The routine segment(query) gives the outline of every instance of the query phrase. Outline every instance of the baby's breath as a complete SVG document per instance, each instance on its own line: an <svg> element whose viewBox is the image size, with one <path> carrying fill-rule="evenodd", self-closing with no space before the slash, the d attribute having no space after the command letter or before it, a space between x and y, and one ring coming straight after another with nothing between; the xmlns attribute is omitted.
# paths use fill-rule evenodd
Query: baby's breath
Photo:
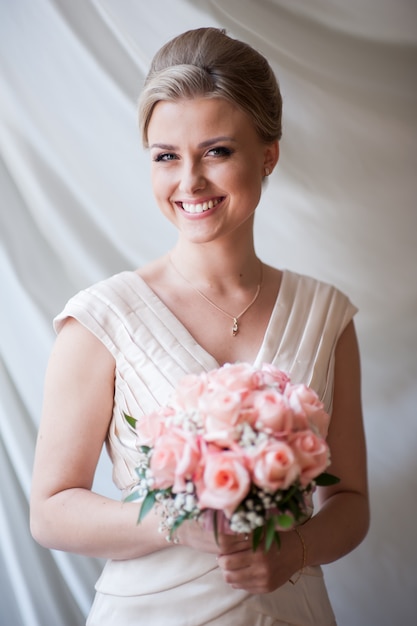
<svg viewBox="0 0 417 626"><path fill-rule="evenodd" d="M242 447L242 448L255 450L257 446L258 446L268 440L268 436L265 432L256 430L249 423L245 422L238 425L238 429L239 443Z"/></svg>

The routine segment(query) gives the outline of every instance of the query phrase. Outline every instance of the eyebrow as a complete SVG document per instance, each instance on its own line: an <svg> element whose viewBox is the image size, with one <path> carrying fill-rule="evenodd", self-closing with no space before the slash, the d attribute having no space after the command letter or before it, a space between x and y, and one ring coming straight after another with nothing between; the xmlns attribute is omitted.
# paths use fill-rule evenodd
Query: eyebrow
<svg viewBox="0 0 417 626"><path fill-rule="evenodd" d="M205 148L218 143L226 141L228 142L232 142L236 143L236 139L230 136L219 136L217 137L211 138L202 142L198 144L197 148ZM178 147L170 144L160 143L153 143L150 147L150 149L156 148L166 150L171 150L173 151L178 150Z"/></svg>

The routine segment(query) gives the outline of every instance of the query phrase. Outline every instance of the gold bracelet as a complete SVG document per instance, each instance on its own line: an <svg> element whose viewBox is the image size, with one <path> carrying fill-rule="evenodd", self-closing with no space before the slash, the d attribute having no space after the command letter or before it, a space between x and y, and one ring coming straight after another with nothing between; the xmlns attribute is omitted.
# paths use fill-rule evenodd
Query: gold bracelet
<svg viewBox="0 0 417 626"><path fill-rule="evenodd" d="M289 579L289 581L293 586L297 583L301 576L306 565L307 553L306 545L302 534L298 527L295 527L294 530L298 536L301 542L303 555L302 558L302 565L295 580Z"/></svg>

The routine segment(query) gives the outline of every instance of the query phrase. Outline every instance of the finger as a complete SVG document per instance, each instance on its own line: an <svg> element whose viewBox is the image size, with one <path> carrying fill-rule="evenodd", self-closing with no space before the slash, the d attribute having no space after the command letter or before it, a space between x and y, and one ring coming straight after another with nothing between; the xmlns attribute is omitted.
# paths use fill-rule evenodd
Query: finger
<svg viewBox="0 0 417 626"><path fill-rule="evenodd" d="M253 575L249 566L245 566L238 569L223 569L222 572L223 577L226 583L234 588L245 589L246 591L249 587L253 587L255 582Z"/></svg>
<svg viewBox="0 0 417 626"><path fill-rule="evenodd" d="M245 535L221 535L218 539L218 544L220 553L226 554L242 550L246 550L250 544L249 540L249 536Z"/></svg>
<svg viewBox="0 0 417 626"><path fill-rule="evenodd" d="M244 569L250 567L253 563L251 551L247 550L240 551L228 554L223 554L218 556L218 561L219 565L223 570L227 570L232 571Z"/></svg>

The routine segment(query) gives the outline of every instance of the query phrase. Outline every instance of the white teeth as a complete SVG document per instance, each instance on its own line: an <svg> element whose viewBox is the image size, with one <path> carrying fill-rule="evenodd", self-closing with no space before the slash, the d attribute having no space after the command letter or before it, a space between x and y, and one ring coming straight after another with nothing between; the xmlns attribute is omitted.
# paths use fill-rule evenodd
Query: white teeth
<svg viewBox="0 0 417 626"><path fill-rule="evenodd" d="M206 202L195 204L187 203L183 202L182 205L183 210L189 213L201 213L213 208L215 206L220 202L220 199L216 199L214 200L210 200Z"/></svg>

